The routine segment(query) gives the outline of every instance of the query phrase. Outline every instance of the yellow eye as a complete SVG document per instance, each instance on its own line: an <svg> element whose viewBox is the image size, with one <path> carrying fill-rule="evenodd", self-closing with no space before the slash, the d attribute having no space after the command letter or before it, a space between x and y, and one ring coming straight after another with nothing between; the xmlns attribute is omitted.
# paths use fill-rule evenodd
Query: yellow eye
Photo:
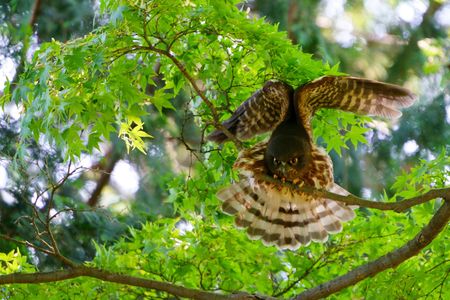
<svg viewBox="0 0 450 300"><path fill-rule="evenodd" d="M296 165L298 162L298 158L294 158L292 159L288 162L292 165Z"/></svg>

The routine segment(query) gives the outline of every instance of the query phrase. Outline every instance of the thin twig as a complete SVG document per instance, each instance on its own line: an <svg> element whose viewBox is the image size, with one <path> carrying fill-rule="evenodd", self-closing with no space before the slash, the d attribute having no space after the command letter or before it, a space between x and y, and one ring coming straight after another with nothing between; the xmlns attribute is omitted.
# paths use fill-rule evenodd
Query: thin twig
<svg viewBox="0 0 450 300"><path fill-rule="evenodd" d="M24 245L24 246L33 248L38 251L42 252L49 255L53 255L53 251L51 251L42 247L36 245L28 241L25 241L19 240L3 234L0 234L0 239L1 239Z"/></svg>
<svg viewBox="0 0 450 300"><path fill-rule="evenodd" d="M320 261L324 258L327 253L328 252L323 252L308 268L304 270L302 274L300 275L293 281L289 284L282 290L278 292L273 294L274 297L279 297L283 295L289 291L299 283L311 273L315 268Z"/></svg>
<svg viewBox="0 0 450 300"><path fill-rule="evenodd" d="M54 197L57 191L68 179L72 175L80 169L78 168L73 169L75 170L71 170L72 162L73 161L69 161L66 174L54 185L52 185L50 196L48 200L47 211L45 225L46 231L51 243L51 248L53 251L53 256L60 260L65 264L72 267L76 264L61 254L55 237L52 230L51 225L51 221L52 217L50 214L53 207Z"/></svg>
<svg viewBox="0 0 450 300"><path fill-rule="evenodd" d="M197 94L208 107L211 112L214 122L215 127L220 130L232 141L233 141L238 149L242 149L243 146L241 141L236 138L227 128L220 123L219 115L216 108L210 100L206 96L197 84L194 78L187 70L183 63L176 58L174 54L170 50L170 46L165 50L158 48L150 41L149 36L147 30L147 26L149 21L144 21L143 28L143 38L147 45L148 46L135 46L134 49L145 49L150 51L155 52L166 57L170 59L183 75L189 82ZM188 34L189 30L183 33Z"/></svg>
<svg viewBox="0 0 450 300"><path fill-rule="evenodd" d="M169 52L155 47L149 44L146 48L151 51L158 53L167 57L172 61L179 70L189 82L199 96L208 107L210 110L213 117L215 123L215 127L222 131L229 138L233 141L238 149L242 149L242 142L237 139L227 128L220 123L219 119L219 115L216 108L213 104L205 95L202 91L197 84L195 80L185 67L173 54Z"/></svg>

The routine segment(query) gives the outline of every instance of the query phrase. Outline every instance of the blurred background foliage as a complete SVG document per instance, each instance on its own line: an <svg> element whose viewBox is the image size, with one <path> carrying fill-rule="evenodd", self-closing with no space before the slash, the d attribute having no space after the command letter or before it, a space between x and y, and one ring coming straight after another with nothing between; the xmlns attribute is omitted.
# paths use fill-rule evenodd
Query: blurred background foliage
<svg viewBox="0 0 450 300"><path fill-rule="evenodd" d="M355 194L374 199L385 193L392 195L397 191L392 188L397 175L410 170L419 160L430 161L443 153L446 157L450 152L450 83L450 4L443 1L397 0L356 1L310 0L273 1L255 0L237 6L280 26L279 30L286 31L292 42L301 45L303 52L313 54L314 58L333 65L339 63L340 71L353 75L400 84L412 89L419 97L418 103L406 111L398 122L391 124L378 120L368 123L372 129L365 135L369 143L354 147L349 143L340 156L332 150L336 181ZM110 142L103 142L100 149L89 155L82 155L81 163L88 168L85 172L75 175L58 190L54 210L68 210L55 220L55 234L62 252L78 262L91 260L102 251L93 241L106 247L112 244L118 252L128 242L120 238L131 228L140 229L145 222L160 220L164 217L175 218L177 224L185 224L179 217L194 207L200 211L213 207L218 211L211 218L221 221L218 203L210 200L216 186L207 186L199 180L189 180L197 174L215 177L216 173L204 172L205 168L220 169L218 165L223 161L230 165L234 159L232 146L227 145L220 152L215 149L202 147L204 128L199 126L191 107L193 95L183 90L172 102L174 110L163 108L163 114L155 108L144 118L145 128L154 138L148 141L147 155L134 151L127 153L124 143L113 134ZM4 88L6 79L10 80L12 90L27 61L42 42L54 40L64 42L84 35L107 22L99 12L99 4L95 1L48 0L36 1L13 0L0 4L0 89ZM27 164L17 168L10 168L18 150L20 107L9 103L2 110L0 124L0 212L0 234L32 241L34 233L24 216L31 215L30 203L49 186L57 183L66 165L61 152L40 141L27 144L26 150ZM39 270L52 269L61 263L47 255L22 246L21 253L27 253ZM0 238L0 250L5 253L17 248L17 243ZM263 250L258 260L262 262L274 254L274 247ZM163 79L159 72L160 65L154 65L156 87L163 85ZM266 285L258 290L277 295L284 286L278 286L271 292ZM155 231L156 225L149 229L147 224L143 230L158 237L164 235ZM223 281L223 290L232 289L234 283ZM364 218L380 214L362 210ZM295 260L286 253L285 261L295 265ZM326 251L320 245L313 245L313 251ZM39 203L39 211L46 211L46 203ZM224 246L236 237L223 238ZM148 247L164 247L154 241ZM174 257L175 264L183 261L183 257ZM188 236L201 244L203 238ZM151 86L147 92L151 95L156 89ZM198 261L207 260L207 252ZM197 224L195 218L187 227ZM205 203L198 203L198 198L205 199ZM381 218L375 226L382 227ZM379 250L372 249L373 254L379 254ZM204 243L211 243L216 236ZM205 155L210 161L203 162ZM283 276L298 276L294 273ZM273 280L282 281L282 276ZM169 249L174 245L163 245ZM229 108L220 107L224 112Z"/></svg>

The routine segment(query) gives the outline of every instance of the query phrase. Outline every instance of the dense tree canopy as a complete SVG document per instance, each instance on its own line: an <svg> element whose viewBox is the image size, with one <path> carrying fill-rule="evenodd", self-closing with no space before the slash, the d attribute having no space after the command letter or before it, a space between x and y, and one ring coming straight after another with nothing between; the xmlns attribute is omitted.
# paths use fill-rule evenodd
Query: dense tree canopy
<svg viewBox="0 0 450 300"><path fill-rule="evenodd" d="M389 4L379 0L381 12L396 11L400 17L388 18L371 10L367 2L351 1L341 6L332 6L332 1L224 1L190 0L120 1L81 2L49 1L15 1L0 5L0 68L9 77L1 92L0 145L0 294L6 299L115 298L119 299L187 297L197 299L261 297L313 299L329 296L337 298L444 299L450 297L450 246L448 221L450 217L450 167L449 28L438 16L449 12L449 5L439 1L394 1ZM233 225L233 218L222 213L215 192L239 177L232 166L239 150L267 136L242 143L236 139L221 146L206 141L205 136L226 119L237 106L270 79L282 80L296 87L324 75L340 75L345 73L401 84L416 92L419 102L394 123L333 110L320 110L313 121L314 136L334 159L336 181L356 195L345 197L313 189L305 191L359 206L357 217L324 244L313 243L296 251L282 251L250 239ZM356 28L349 33L342 24L351 22ZM402 8L413 12L414 18L401 13Z"/></svg>

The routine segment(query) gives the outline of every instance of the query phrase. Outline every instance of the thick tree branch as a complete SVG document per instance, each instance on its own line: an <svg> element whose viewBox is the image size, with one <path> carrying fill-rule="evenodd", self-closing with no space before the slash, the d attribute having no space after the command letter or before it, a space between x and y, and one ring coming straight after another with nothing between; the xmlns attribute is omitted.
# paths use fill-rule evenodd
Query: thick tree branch
<svg viewBox="0 0 450 300"><path fill-rule="evenodd" d="M304 292L292 299L318 299L332 294L389 268L394 267L418 253L432 241L443 229L450 218L450 188L430 190L424 195L401 201L399 207L374 207L381 209L404 209L437 197L447 199L435 215L416 237L402 247L387 254L370 263L357 268L344 275ZM69 261L68 265L72 267L71 269L51 272L28 274L13 274L0 276L0 284L23 283L41 283L65 280L83 276L95 278L105 281L163 291L176 296L194 299L275 299L268 296L256 296L243 293L239 294L223 295L205 291L186 288L175 284L108 272L98 269L75 265ZM354 196L344 196L322 191L311 189L311 193L338 201L351 199L349 204L367 204L373 206L374 203L383 204L381 203L364 200ZM49 253L62 259L60 253ZM383 203L391 205L396 203Z"/></svg>
<svg viewBox="0 0 450 300"><path fill-rule="evenodd" d="M232 299L236 300L259 299L255 296L243 293L231 295L223 295L210 292L187 288L175 284L146 279L137 277L113 273L94 268L84 267L81 266L66 270L28 274L18 273L0 276L0 285L7 284L32 284L61 281L84 276L99 279L104 281L133 286L163 291L176 296L202 300L219 300Z"/></svg>
<svg viewBox="0 0 450 300"><path fill-rule="evenodd" d="M429 201L438 198L450 198L450 187L436 189L432 189L421 195L396 202L381 202L370 200L366 200L351 194L345 195L336 194L325 190L321 190L305 186L301 187L288 182L282 183L293 189L315 196L329 199L345 203L349 205L355 205L368 208L372 208L382 210L391 210L397 212L402 212L412 207ZM270 182L279 184L281 183L279 179L275 179L269 176L261 176L260 179Z"/></svg>
<svg viewBox="0 0 450 300"><path fill-rule="evenodd" d="M450 196L425 227L411 240L402 247L387 254L374 261L359 267L335 279L308 290L293 298L294 300L309 299L317 299L325 297L354 284L370 276L372 276L389 268L395 267L418 253L432 241L445 227L450 218ZM243 299L275 299L267 296L257 296L246 294L223 295L204 291L187 288L171 283L162 282L131 276L113 273L93 268L80 266L66 270L28 274L23 274L19 273L0 276L0 285L5 284L9 284L32 283L33 284L58 281L71 279L83 276L99 279L104 281L157 290L166 292L176 296L194 299Z"/></svg>
<svg viewBox="0 0 450 300"><path fill-rule="evenodd" d="M412 198L406 199L396 202L380 202L368 200L363 199L351 194L346 196L341 195L333 193L323 190L318 190L311 188L303 187L299 189L301 190L314 195L330 199L337 201L343 202L349 205L355 205L363 207L372 208L382 210L391 210L397 212L402 212L412 207L429 201L433 199L440 198L450 198L450 188L433 189L421 195Z"/></svg>
<svg viewBox="0 0 450 300"><path fill-rule="evenodd" d="M349 286L353 285L366 278L377 274L389 268L393 268L420 252L425 247L445 228L450 218L450 197L448 197L441 207L426 226L411 240L402 247L390 252L383 256L367 264L361 266L351 271L344 275L303 292L292 299L299 300L307 299L310 300L323 298L341 290Z"/></svg>
<svg viewBox="0 0 450 300"><path fill-rule="evenodd" d="M450 197L447 197L442 206L425 227L411 240L402 247L383 256L374 261L359 267L335 279L308 290L293 298L294 300L309 299L319 299L332 294L389 268L395 267L418 253L432 241L445 227L450 218ZM169 283L156 281L142 278L103 271L95 268L81 267L76 267L67 270L29 274L12 274L0 276L0 284L27 283L41 283L65 280L83 276L95 278L105 281L157 290L166 292L176 296L196 299L274 299L266 296L260 297L247 294L223 295L199 290L191 289Z"/></svg>

